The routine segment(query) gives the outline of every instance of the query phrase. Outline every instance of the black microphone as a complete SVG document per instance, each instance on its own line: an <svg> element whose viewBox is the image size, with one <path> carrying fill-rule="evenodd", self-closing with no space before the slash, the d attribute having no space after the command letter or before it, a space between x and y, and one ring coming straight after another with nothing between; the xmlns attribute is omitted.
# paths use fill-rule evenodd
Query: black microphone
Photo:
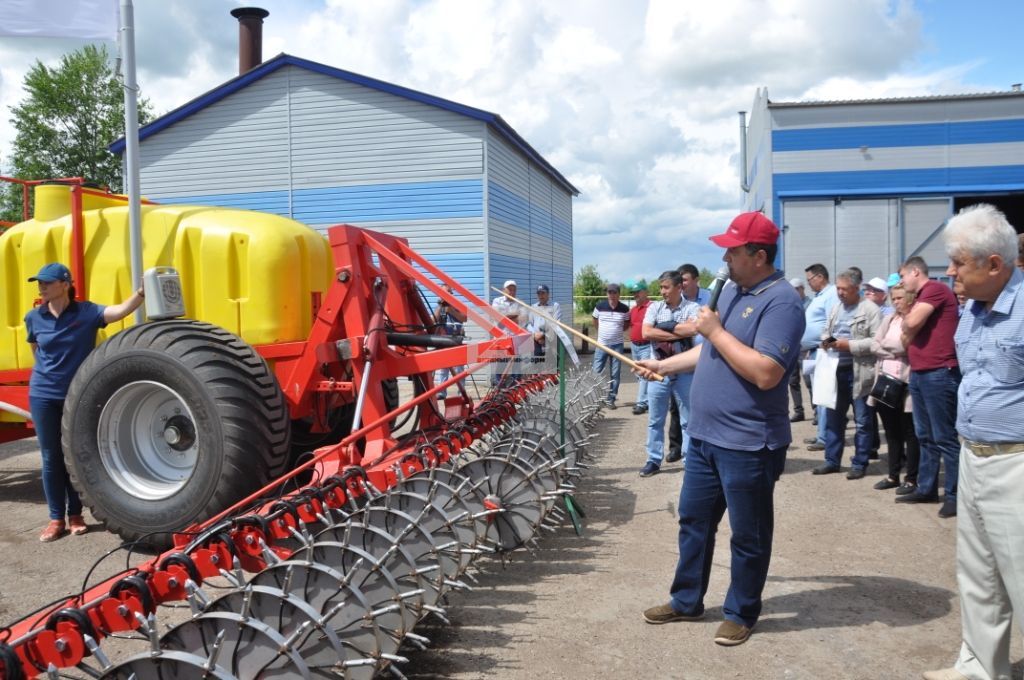
<svg viewBox="0 0 1024 680"><path fill-rule="evenodd" d="M710 292L710 298L707 306L712 311L717 311L717 306L719 298L729 278L729 272L727 267L722 267L716 275L714 280L711 285Z"/></svg>

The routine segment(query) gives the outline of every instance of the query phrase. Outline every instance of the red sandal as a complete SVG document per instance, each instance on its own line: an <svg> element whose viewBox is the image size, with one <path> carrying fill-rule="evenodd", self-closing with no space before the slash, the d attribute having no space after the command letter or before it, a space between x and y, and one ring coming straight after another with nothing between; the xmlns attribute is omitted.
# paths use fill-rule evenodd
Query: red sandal
<svg viewBox="0 0 1024 680"><path fill-rule="evenodd" d="M64 536L66 532L66 526L64 520L51 520L39 536L39 541L43 543L55 541Z"/></svg>
<svg viewBox="0 0 1024 680"><path fill-rule="evenodd" d="M82 515L72 515L68 517L68 526L71 534L77 536L82 535L88 532L89 528Z"/></svg>

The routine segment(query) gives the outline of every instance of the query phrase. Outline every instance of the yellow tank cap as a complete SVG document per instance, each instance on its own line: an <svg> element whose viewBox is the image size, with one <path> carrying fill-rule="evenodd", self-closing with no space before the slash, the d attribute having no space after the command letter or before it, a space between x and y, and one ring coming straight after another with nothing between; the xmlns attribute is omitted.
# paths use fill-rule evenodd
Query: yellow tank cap
<svg viewBox="0 0 1024 680"><path fill-rule="evenodd" d="M52 221L71 213L70 186L61 184L39 184L34 189L34 203L35 207L34 218L38 221Z"/></svg>
<svg viewBox="0 0 1024 680"><path fill-rule="evenodd" d="M55 183L38 185L34 188L35 206L35 212L34 216L37 221L47 222L69 215L71 211L71 185ZM127 205L126 197L115 194L108 194L99 189L84 187L82 191L82 204L83 210L94 210Z"/></svg>

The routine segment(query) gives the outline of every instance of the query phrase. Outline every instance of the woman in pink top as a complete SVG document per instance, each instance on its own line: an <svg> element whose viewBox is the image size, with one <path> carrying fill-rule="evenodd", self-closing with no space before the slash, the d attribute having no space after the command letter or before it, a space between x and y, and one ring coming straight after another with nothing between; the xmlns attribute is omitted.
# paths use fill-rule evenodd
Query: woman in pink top
<svg viewBox="0 0 1024 680"><path fill-rule="evenodd" d="M868 404L874 406L882 421L887 441L889 469L888 476L874 485L874 489L883 490L894 488L899 496L916 491L920 450L914 428L911 399L908 391L903 409L894 408L869 397ZM873 340L872 349L877 357L875 369L876 378L881 372L905 382L909 381L910 367L901 338L903 318L914 303L914 295L906 291L901 282L891 289L891 299L895 312L884 319ZM906 463L906 475L901 485L899 476L905 459Z"/></svg>

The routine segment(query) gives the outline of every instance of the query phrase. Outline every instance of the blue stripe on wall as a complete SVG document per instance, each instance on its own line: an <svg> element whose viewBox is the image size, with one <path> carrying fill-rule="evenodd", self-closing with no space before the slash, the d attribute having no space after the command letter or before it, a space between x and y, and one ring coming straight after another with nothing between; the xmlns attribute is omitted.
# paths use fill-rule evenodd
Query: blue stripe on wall
<svg viewBox="0 0 1024 680"><path fill-rule="evenodd" d="M484 261L482 253L448 253L424 256L428 261L480 297L486 300L490 300L490 291L484 286ZM426 290L425 294L432 303L436 296ZM415 267L422 272L421 267Z"/></svg>
<svg viewBox="0 0 1024 680"><path fill-rule="evenodd" d="M538 205L531 206L528 200L494 181L488 183L490 216L508 224L553 239L558 242L568 245L572 245L571 224L554 216L551 212Z"/></svg>
<svg viewBox="0 0 1024 680"><path fill-rule="evenodd" d="M402 221L421 219L445 219L483 216L482 180L452 180L448 181L365 185L293 190L293 219L309 224L336 222ZM288 191L268 191L243 193L203 195L163 199L163 203L213 205L258 210L288 217Z"/></svg>
<svg viewBox="0 0 1024 680"><path fill-rule="evenodd" d="M933 187L960 185L975 185L982 186L1014 184L1024 182L1024 165L963 167L901 170L800 173L778 173L773 175L773 189L776 194L806 190L820 191L863 190L877 190L881 192L891 192L896 188Z"/></svg>
<svg viewBox="0 0 1024 680"><path fill-rule="evenodd" d="M571 303L572 293L572 272L570 267L559 265L553 265L546 261L532 261L527 259L497 254L490 254L490 271L491 285L500 288L504 280L511 279L517 281L519 298L530 302L535 299L535 292L538 285L544 284L550 286L552 299L558 301L564 309ZM498 294L491 291L492 298Z"/></svg>
<svg viewBox="0 0 1024 680"><path fill-rule="evenodd" d="M929 146L1011 142L1024 141L1024 119L916 124L837 127L778 130L772 132L772 150L776 152L857 148L861 146L876 147Z"/></svg>
<svg viewBox="0 0 1024 680"><path fill-rule="evenodd" d="M178 204L212 206L245 209L275 214L288 217L288 191L267 191L232 194L218 194L180 197L160 198L158 202L164 204Z"/></svg>

